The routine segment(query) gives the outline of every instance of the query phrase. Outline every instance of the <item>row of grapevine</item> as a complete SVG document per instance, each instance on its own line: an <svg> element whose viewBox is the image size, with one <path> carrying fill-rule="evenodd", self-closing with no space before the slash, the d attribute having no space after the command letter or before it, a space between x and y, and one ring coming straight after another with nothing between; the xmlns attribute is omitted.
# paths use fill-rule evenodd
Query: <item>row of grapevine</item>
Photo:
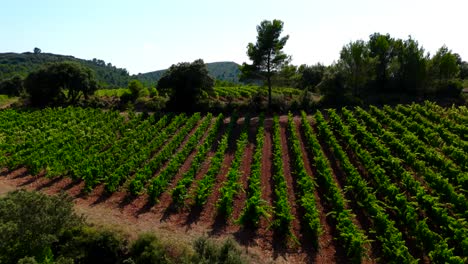
<svg viewBox="0 0 468 264"><path fill-rule="evenodd" d="M413 143L409 141L417 141L417 137L416 137L404 127L401 124L385 115L380 109L372 108L373 112L377 114L382 121L388 122L389 128L400 133L399 141L406 144L403 148L397 149L404 154L403 159L407 163L426 180L430 187L437 191L436 193L445 201L453 204L459 213L465 214L468 207L467 201L464 195L457 193L456 189L452 185L443 175L437 172L434 172L426 162L418 157L408 146ZM424 154L429 152L422 147L417 148Z"/></svg>
<svg viewBox="0 0 468 264"><path fill-rule="evenodd" d="M200 113L195 113L187 120L185 124L173 137L151 160L137 171L134 176L129 185L129 190L133 195L137 195L141 193L145 186L148 180L150 180L155 173L164 165L164 163L170 159L172 155L201 118Z"/></svg>
<svg viewBox="0 0 468 264"><path fill-rule="evenodd" d="M324 191L324 196L330 204L333 211L330 214L336 222L336 228L338 232L338 236L337 240L341 243L346 251L346 255L350 259L352 263L360 263L365 254L365 246L368 242L367 236L353 222L354 217L349 209L347 209L347 203L339 187L333 177L331 168L328 160L323 151L314 131L307 120L302 123L307 144L314 157L313 165L316 167L317 179L319 185ZM318 111L314 116L317 125L318 133L326 145L336 147L337 143L322 114Z"/></svg>
<svg viewBox="0 0 468 264"><path fill-rule="evenodd" d="M396 263L432 262L437 263L468 263L468 142L466 137L468 116L468 109L461 107L443 108L430 103L403 106L377 108L372 106L367 111L361 108L334 110L326 110L326 119L320 110L312 117L302 112L300 125L292 114L288 114L286 127L281 127L279 116L273 116L271 122L272 153L266 153L265 142L269 120L266 127L264 116L260 116L256 127L254 151L246 191L241 186L242 165L246 162L245 154L249 141L250 118L246 117L243 125L238 125L237 116L233 116L227 125L222 114L214 118L212 114L151 115L76 108L63 108L18 112L14 110L0 110L0 166L9 170L25 167L30 174L43 173L48 177L65 176L83 180L87 192L99 184L109 192L124 188L133 194L147 193L151 202L156 202L164 191L171 195L173 204L180 208L188 204L187 199L193 198L193 204L200 207L211 200L218 177L227 179L219 184L219 198L215 198L217 213L228 219L233 216L234 198L243 190L247 194L239 218L233 221L245 227L258 227L262 218L278 234L295 240L292 224L295 217L299 218L304 235L312 238L314 250L318 250L322 227L319 218L321 213L329 218L326 224L339 243L332 247L343 247L348 261L354 263L363 262L368 249L377 249L377 262ZM295 204L291 203L284 161L285 151L289 152L292 184L295 192ZM263 188L268 176L272 178L272 198L266 196ZM319 213L316 195L320 197L325 210ZM266 168L267 155L272 154L272 168ZM310 162L312 175L306 171L306 162ZM305 150L302 146L300 132L303 133ZM202 168L208 167L206 173L201 173ZM359 221L353 213L359 213ZM337 159L332 164L328 159Z"/></svg>
<svg viewBox="0 0 468 264"><path fill-rule="evenodd" d="M157 199L166 189L172 178L173 178L189 155L198 144L201 139L207 130L212 120L212 114L207 114L204 119L204 120L196 129L194 133L183 147L177 154L173 156L168 164L150 183L148 190L149 197L151 202L155 203Z"/></svg>
<svg viewBox="0 0 468 264"><path fill-rule="evenodd" d="M262 195L261 180L263 148L265 139L264 119L264 115L260 115L258 123L258 126L255 143L256 143L255 150L251 164L250 175L248 180L247 197L244 208L238 221L242 226L257 228L261 217L269 217L267 202L261 198Z"/></svg>
<svg viewBox="0 0 468 264"><path fill-rule="evenodd" d="M284 173L283 162L283 151L281 142L280 125L278 116L273 116L273 172L272 176L274 183L274 189L275 197L273 210L274 216L274 220L272 225L276 230L279 234L286 235L293 235L291 229L291 225L294 218L291 212L291 206L288 200L288 192L287 185Z"/></svg>
<svg viewBox="0 0 468 264"><path fill-rule="evenodd" d="M172 199L174 204L179 207L184 204L185 201L188 197L188 190L190 186L193 182L197 173L198 173L205 158L215 141L221 127L224 121L224 117L221 113L217 118L214 125L210 131L208 135L203 144L199 145L196 151L197 153L193 160L189 169L183 174L182 178L173 189L171 193Z"/></svg>
<svg viewBox="0 0 468 264"><path fill-rule="evenodd" d="M433 147L438 148L448 157L455 161L462 170L466 172L468 171L468 154L461 149L455 146L451 145L451 142L445 141L441 134L447 133L447 129L440 125L435 125L422 116L419 112L412 107L406 107L399 105L401 106L397 106L396 110L403 114L407 115L412 119L414 123L424 126L424 129L420 129L412 130L414 132L418 131L424 133L424 135L418 135L420 139L424 141L427 144ZM450 167L454 167L454 165L450 163Z"/></svg>
<svg viewBox="0 0 468 264"><path fill-rule="evenodd" d="M439 204L437 199L428 194L421 183L414 178L404 167L401 161L392 157L389 150L382 146L368 134L369 139L365 143L374 142L373 146L379 155L384 155L384 157L378 159L385 167L388 172L387 176L391 176L394 181L401 183L407 193L408 191L411 196L415 198L420 208L424 209L427 215L430 215L432 220L436 221L434 228L437 229L442 228L442 231L450 241L452 245L456 245L464 253L468 241L466 239L464 224L458 220L450 217L447 210L443 208L443 204ZM401 208L399 211L402 219L409 231L415 232L413 234L428 251L431 257L435 260L453 261L455 263L460 263L460 257L454 256L453 249L449 249L447 242L434 232L430 231L425 220L421 220L415 225L407 222L414 216L414 210L405 210L401 203L404 199L399 199L402 201L395 203L395 208ZM392 147L393 150L403 150L404 147L399 140L390 133L383 130L376 120L369 115L362 109L358 109L358 113L373 130L378 131L376 134L383 135L384 142ZM412 153L406 152L405 156ZM448 228L448 225L455 228ZM363 129L358 130L363 132Z"/></svg>
<svg viewBox="0 0 468 264"><path fill-rule="evenodd" d="M459 148L465 151L466 152L468 152L468 142L464 140L461 139L460 136L452 132L451 126L447 126L443 123L439 123L444 119L435 115L435 113L431 113L434 111L427 111L425 108L416 106L415 105L414 110L418 111L419 113L429 119L433 124L437 124L438 130L437 130L440 134L441 137L449 144Z"/></svg>
<svg viewBox="0 0 468 264"><path fill-rule="evenodd" d="M201 207L206 203L208 198L211 194L214 183L215 183L216 177L219 173L224 159L224 155L228 147L229 140L232 136L232 131L237 121L237 116L233 115L227 128L218 146L218 148L214 156L211 161L210 167L204 176L197 182L198 184L196 189L194 193L194 201L196 206Z"/></svg>
<svg viewBox="0 0 468 264"><path fill-rule="evenodd" d="M435 149L425 145L427 142L425 134L430 134L434 132L430 128L426 127L419 123L412 120L401 113L396 111L387 109L387 113L395 120L398 122L410 132L408 137L411 137L412 141L406 140L405 142L414 152L421 153L421 157L435 170L439 170L443 174L455 185L459 185L466 190L468 189L468 173L463 172L461 168L450 159L446 157ZM398 110L404 107L397 107Z"/></svg>
<svg viewBox="0 0 468 264"><path fill-rule="evenodd" d="M233 200L235 195L242 189L242 185L239 181L242 171L240 171L240 167L244 156L246 147L248 143L248 131L250 124L250 118L245 116L243 127L239 138L237 141L235 155L230 168L227 174L226 179L222 186L219 190L220 196L216 204L217 210L218 215L225 217L230 217L233 211Z"/></svg>
<svg viewBox="0 0 468 264"><path fill-rule="evenodd" d="M458 123L451 119L441 115L438 111L426 111L424 107L415 105L416 110L423 114L429 119L434 122L434 123L443 125L446 129L448 129L453 133L460 137L460 139L464 140L465 142L468 141L468 127L464 125ZM429 107L436 108L434 104L433 103L431 107L428 102L425 107Z"/></svg>
<svg viewBox="0 0 468 264"><path fill-rule="evenodd" d="M121 138L107 149L94 155L88 156L88 159L83 160L75 169L74 172L75 177L83 179L86 183L86 187L89 191L97 184L101 182L107 178L109 174L117 168L121 162L125 160L137 151L139 145L155 136L153 126L156 119L153 115L152 117L143 121L138 123L135 127L130 128L124 132ZM155 128L160 129L166 126L167 118L162 118L156 123Z"/></svg>
<svg viewBox="0 0 468 264"><path fill-rule="evenodd" d="M298 194L299 198L298 201L304 210L303 222L307 225L306 230L312 238L316 247L318 244L318 237L321 232L321 228L319 216L319 210L317 209L317 205L314 194L315 190L315 183L312 178L312 176L308 174L305 168L304 159L300 144L299 138L296 131L296 127L293 116L290 112L288 115L288 134L292 156L291 160L292 174L295 176L299 192ZM308 122L304 112L303 111L303 122Z"/></svg>

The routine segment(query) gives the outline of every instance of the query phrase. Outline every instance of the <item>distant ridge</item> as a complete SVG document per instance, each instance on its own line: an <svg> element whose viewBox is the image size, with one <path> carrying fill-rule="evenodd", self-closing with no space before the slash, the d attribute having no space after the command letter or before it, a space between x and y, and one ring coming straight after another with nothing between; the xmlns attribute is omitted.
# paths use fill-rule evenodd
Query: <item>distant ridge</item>
<svg viewBox="0 0 468 264"><path fill-rule="evenodd" d="M87 60L76 58L72 56L60 55L49 53L36 53L26 52L24 53L0 53L0 81L10 78L16 75L19 75L24 77L31 72L39 68L44 64L53 62L72 61L82 64L94 70L96 74L96 78L101 87L113 88L122 87L126 87L131 77L126 69L116 67L111 64L99 59Z"/></svg>
<svg viewBox="0 0 468 264"><path fill-rule="evenodd" d="M238 77L240 73L239 66L241 66L234 62L214 62L212 63L206 63L209 74L214 78L218 80L228 81L237 83L240 79ZM167 69L163 69L165 70L161 70L140 74L134 75L137 79L146 84L150 84L152 85L158 81L162 77L164 73Z"/></svg>
<svg viewBox="0 0 468 264"><path fill-rule="evenodd" d="M0 81L10 78L16 75L24 77L31 72L39 68L44 64L53 62L72 61L80 63L94 70L97 79L101 87L106 88L113 88L126 87L131 79L137 79L149 86L154 86L166 70L161 70L135 75L130 75L126 69L117 67L100 59L87 60L73 57L73 56L48 53L34 53L30 52L18 53L13 53L0 53ZM216 79L225 81L238 82L238 77L240 73L239 65L234 62L215 62L206 64L210 75Z"/></svg>

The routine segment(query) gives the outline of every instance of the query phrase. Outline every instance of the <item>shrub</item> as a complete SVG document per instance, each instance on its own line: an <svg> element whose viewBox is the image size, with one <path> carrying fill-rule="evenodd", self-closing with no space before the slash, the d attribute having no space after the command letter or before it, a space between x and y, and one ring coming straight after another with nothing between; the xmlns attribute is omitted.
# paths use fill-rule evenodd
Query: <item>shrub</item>
<svg viewBox="0 0 468 264"><path fill-rule="evenodd" d="M0 263L15 263L20 259L26 256L34 257L41 263L50 253L50 249L53 243L57 242L64 231L75 226L80 226L82 222L81 218L74 214L70 197L66 195L62 194L58 196L49 196L36 192L29 192L22 190L8 193L5 197L0 198Z"/></svg>
<svg viewBox="0 0 468 264"><path fill-rule="evenodd" d="M140 235L138 239L133 243L130 249L130 256L132 256L132 259L135 264L146 264L146 263L150 264L155 263L153 264L164 263L171 263L170 259L165 248L160 242L155 235L147 233Z"/></svg>
<svg viewBox="0 0 468 264"><path fill-rule="evenodd" d="M248 263L241 256L241 251L231 239L227 239L223 244L219 245L216 243L207 239L206 237L200 237L195 241L194 245L195 255L192 261L194 263L228 263L232 264L239 263Z"/></svg>
<svg viewBox="0 0 468 264"><path fill-rule="evenodd" d="M124 256L126 249L127 242L118 232L106 229L101 230L94 227L86 227L76 228L69 231L65 232L61 240L57 249L58 255L74 259L75 263L94 263L105 264L118 263Z"/></svg>

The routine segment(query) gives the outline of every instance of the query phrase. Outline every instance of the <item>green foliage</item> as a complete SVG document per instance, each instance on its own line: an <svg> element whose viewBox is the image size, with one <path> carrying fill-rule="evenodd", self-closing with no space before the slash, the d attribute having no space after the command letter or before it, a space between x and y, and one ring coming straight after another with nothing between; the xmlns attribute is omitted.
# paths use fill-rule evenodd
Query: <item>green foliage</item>
<svg viewBox="0 0 468 264"><path fill-rule="evenodd" d="M112 230L84 226L86 227L74 228L65 232L57 246L57 254L63 257L73 259L75 264L88 263L101 263L106 264L117 263L125 254L127 242L125 240L120 234Z"/></svg>
<svg viewBox="0 0 468 264"><path fill-rule="evenodd" d="M196 129L182 148L177 154L173 155L166 167L161 171L157 177L152 180L148 188L148 193L151 201L156 202L157 198L164 192L172 179L177 173L182 165L191 153L200 142L201 138L205 133L212 120L212 114L209 113L205 116L203 121Z"/></svg>
<svg viewBox="0 0 468 264"><path fill-rule="evenodd" d="M445 79L450 79L457 78L460 72L459 66L457 62L457 58L446 46L442 46L436 53L432 58L429 65L429 72L432 78L444 80Z"/></svg>
<svg viewBox="0 0 468 264"><path fill-rule="evenodd" d="M268 203L260 197L262 193L261 182L262 160L263 147L265 139L264 120L264 116L263 114L259 117L258 128L256 136L256 146L251 167L250 175L248 181L247 200L238 222L245 227L252 228L257 228L260 222L260 217L269 217L268 210Z"/></svg>
<svg viewBox="0 0 468 264"><path fill-rule="evenodd" d="M272 177L274 182L274 188L275 198L273 211L274 215L274 220L272 225L280 236L295 238L291 230L291 227L294 217L291 212L291 206L288 199L288 189L284 173L283 164L283 151L281 141L279 117L274 115L273 120L273 173Z"/></svg>
<svg viewBox="0 0 468 264"><path fill-rule="evenodd" d="M164 246L158 239L155 235L148 233L139 236L137 240L133 242L130 248L129 252L132 257L133 263L138 264L156 264L173 263L169 255L168 254L167 250Z"/></svg>
<svg viewBox="0 0 468 264"><path fill-rule="evenodd" d="M343 48L340 54L340 60L337 65L341 73L343 74L345 89L351 91L353 96L358 96L361 91L365 90L367 85L374 79L373 74L375 60L370 57L370 51L368 45L364 41L360 40L358 41L352 42L345 46Z"/></svg>
<svg viewBox="0 0 468 264"><path fill-rule="evenodd" d="M243 259L240 250L233 241L229 239L220 245L203 237L196 239L194 245L194 249L196 254L191 262L200 264L219 263L234 264L247 263L247 261Z"/></svg>
<svg viewBox="0 0 468 264"><path fill-rule="evenodd" d="M195 206L200 207L204 205L207 201L212 192L212 189L215 183L216 177L220 171L224 157L225 153L227 150L229 141L232 136L232 132L233 128L237 121L237 116L233 115L227 128L219 143L218 147L215 154L211 160L210 166L208 170L202 178L198 180L198 184L194 192L194 202Z"/></svg>
<svg viewBox="0 0 468 264"><path fill-rule="evenodd" d="M245 149L247 145L248 141L248 134L247 134L250 124L250 117L246 116L244 119L244 124L240 135L237 141L235 155L230 168L227 174L227 179L219 190L220 196L216 204L217 210L218 215L227 218L231 216L234 209L234 197L242 190L242 186L239 180L241 176L240 166L245 154Z"/></svg>
<svg viewBox="0 0 468 264"><path fill-rule="evenodd" d="M76 62L85 67L91 68L96 74L96 79L100 87L114 88L127 86L130 78L128 71L124 69L118 68L109 63L106 64L104 61L96 59L90 60L86 60L75 58L71 56L67 56L38 52L26 52L21 54L15 53L0 53L0 82L4 80L9 79L17 75L23 78L27 76L28 74L41 68L44 64L68 61Z"/></svg>
<svg viewBox="0 0 468 264"><path fill-rule="evenodd" d="M133 80L129 82L128 88L133 98L136 99L144 95L145 89L145 88L141 82L137 80Z"/></svg>
<svg viewBox="0 0 468 264"><path fill-rule="evenodd" d="M468 62L464 61L460 64L460 78L466 80L468 80ZM465 85L465 87L468 87L468 85Z"/></svg>
<svg viewBox="0 0 468 264"><path fill-rule="evenodd" d="M319 215L319 211L316 205L317 204L314 195L315 187L315 183L312 178L306 171L302 152L298 135L296 130L296 126L291 113L288 113L288 123L289 143L292 155L292 171L297 180L298 189L299 203L304 210L303 222L305 223L308 234L312 239L313 244L317 249L318 245L318 238L321 232L321 227ZM308 122L308 121L304 112L302 112L302 122Z"/></svg>
<svg viewBox="0 0 468 264"><path fill-rule="evenodd" d="M238 63L233 62L216 62L212 63L206 63L207 69L210 76L212 76L216 80L222 82L234 83L238 84L239 80L239 76L240 72ZM141 81L144 85L149 86L154 86L161 78L167 70L160 70L141 74L140 73L131 77L134 77Z"/></svg>
<svg viewBox="0 0 468 264"><path fill-rule="evenodd" d="M43 106L51 104L75 104L82 95L85 99L97 89L97 85L92 70L74 62L61 62L47 65L37 71L30 73L24 82L26 90L30 94L31 103L36 106Z"/></svg>
<svg viewBox="0 0 468 264"><path fill-rule="evenodd" d="M283 21L274 19L273 21L264 20L257 27L257 44L249 43L247 47L247 54L252 63L252 64L243 63L240 69L241 71L241 80L256 80L254 79L266 80L268 88L268 105L271 106L271 89L272 85L271 80L275 73L282 69L282 67L291 59L282 51L289 37L289 36L280 37L283 30Z"/></svg>
<svg viewBox="0 0 468 264"><path fill-rule="evenodd" d="M194 180L196 175L200 169L203 162L206 158L207 153L211 149L213 144L224 121L224 117L221 113L217 118L214 124L208 134L204 142L197 147L197 153L193 160L191 165L189 169L183 174L182 178L173 189L171 193L172 198L173 202L177 207L181 207L189 196L188 193L190 185L192 184Z"/></svg>
<svg viewBox="0 0 468 264"><path fill-rule="evenodd" d="M38 263L34 257L24 257L24 258L19 259L17 263L20 264L38 264Z"/></svg>
<svg viewBox="0 0 468 264"><path fill-rule="evenodd" d="M0 83L0 94L5 94L11 96L18 96L24 92L23 80L20 76L16 75L12 77L12 78L4 80Z"/></svg>
<svg viewBox="0 0 468 264"><path fill-rule="evenodd" d="M37 192L15 191L7 194L5 197L0 198L0 263L14 263L25 256L32 256L41 262L46 259L52 245L58 242L61 235L67 230L80 225L81 221L79 217L74 214L72 206L71 198L65 195L53 196L51 197Z"/></svg>
<svg viewBox="0 0 468 264"><path fill-rule="evenodd" d="M309 66L307 65L303 65L299 66L298 70L299 78L298 84L298 88L302 89L313 90L321 81L322 80L325 73L326 67L319 63L318 64Z"/></svg>
<svg viewBox="0 0 468 264"><path fill-rule="evenodd" d="M198 103L204 98L213 93L214 80L209 75L205 63L200 59L190 63L186 62L171 66L168 71L166 71L158 83L158 88L162 91L168 91L170 95L170 100L168 103L168 108L177 111L191 111L195 110Z"/></svg>
<svg viewBox="0 0 468 264"><path fill-rule="evenodd" d="M399 83L400 89L407 92L411 94L416 94L424 92L424 88L426 84L427 78L427 69L428 57L424 55L424 49L419 46L418 42L410 37L408 40L402 41L398 41L397 49L399 68Z"/></svg>
<svg viewBox="0 0 468 264"><path fill-rule="evenodd" d="M329 214L336 220L336 227L339 234L337 239L342 242L347 254L352 263L361 263L364 253L364 246L368 243L366 235L353 223L352 218L354 217L346 207L346 201L336 182L334 181L328 159L325 155L317 138L309 123L310 122L302 122L305 132L306 141L314 156L314 161L317 174L317 182L325 191L324 195L331 205L334 210ZM320 111L317 111L314 117L317 124L318 134L324 139L325 143L334 149L338 149L339 146Z"/></svg>

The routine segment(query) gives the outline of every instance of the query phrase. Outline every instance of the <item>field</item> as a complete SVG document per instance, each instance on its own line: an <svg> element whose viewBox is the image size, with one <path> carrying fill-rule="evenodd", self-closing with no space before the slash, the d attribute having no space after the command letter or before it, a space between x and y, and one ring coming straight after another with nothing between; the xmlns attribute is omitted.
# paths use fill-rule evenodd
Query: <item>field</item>
<svg viewBox="0 0 468 264"><path fill-rule="evenodd" d="M49 109L38 111L4 110L0 112L0 163L4 178L43 182L40 188L64 189L78 198L95 197L93 205L117 199L117 209L135 215L151 212L154 221L171 223L175 229L187 229L197 225L210 231L210 235L232 234L243 246L255 245L271 253L272 257L301 255L300 261L319 263L411 263L466 263L468 259L468 200L468 109L464 107L444 108L428 103L378 108L330 109L315 113L283 116L228 116L207 114L149 115L77 108Z"/></svg>

